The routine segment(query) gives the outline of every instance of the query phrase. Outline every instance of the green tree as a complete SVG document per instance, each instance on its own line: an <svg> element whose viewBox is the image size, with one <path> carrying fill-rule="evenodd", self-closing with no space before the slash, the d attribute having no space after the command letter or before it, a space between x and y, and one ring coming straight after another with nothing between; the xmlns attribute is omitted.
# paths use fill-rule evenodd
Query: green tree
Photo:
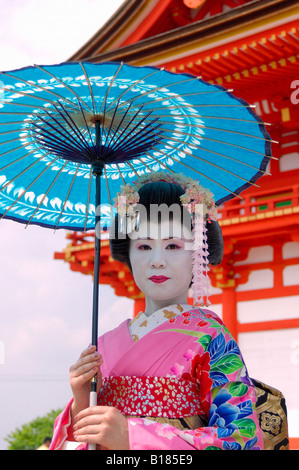
<svg viewBox="0 0 299 470"><path fill-rule="evenodd" d="M52 437L53 427L55 419L62 410L51 410L46 416L42 417L38 417L30 422L21 426L21 427L10 433L5 439L8 444L8 450L32 450L36 449L42 444L45 437Z"/></svg>

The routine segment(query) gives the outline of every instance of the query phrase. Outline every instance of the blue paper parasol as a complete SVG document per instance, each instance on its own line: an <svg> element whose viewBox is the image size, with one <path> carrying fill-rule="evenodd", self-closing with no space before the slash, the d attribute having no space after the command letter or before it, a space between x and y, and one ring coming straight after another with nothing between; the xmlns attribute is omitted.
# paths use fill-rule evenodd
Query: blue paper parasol
<svg viewBox="0 0 299 470"><path fill-rule="evenodd" d="M165 170L182 173L199 180L201 185L210 189L218 204L238 195L264 174L271 155L271 141L264 125L247 103L234 97L229 90L206 83L194 76L173 73L153 67L135 67L120 63L106 63L69 62L50 66L34 66L1 73L0 134L0 216L26 224L35 224L56 229L60 228L83 231L94 229L99 224L102 229L109 226L111 221L113 199L122 184L132 181L145 172ZM98 285L100 240L96 237L92 344L97 344Z"/></svg>
<svg viewBox="0 0 299 470"><path fill-rule="evenodd" d="M240 193L264 174L271 154L269 137L263 124L247 103L234 97L227 89L206 83L190 75L172 73L152 67L136 67L115 63L64 63L59 65L30 67L0 74L3 92L0 107L0 215L24 223L82 231L94 229L95 207L95 177L92 170L98 165L103 166L101 205L101 227L109 227L111 216L110 205L121 183L131 181L144 172L162 170L181 172L198 180L214 194L216 203L220 204Z"/></svg>

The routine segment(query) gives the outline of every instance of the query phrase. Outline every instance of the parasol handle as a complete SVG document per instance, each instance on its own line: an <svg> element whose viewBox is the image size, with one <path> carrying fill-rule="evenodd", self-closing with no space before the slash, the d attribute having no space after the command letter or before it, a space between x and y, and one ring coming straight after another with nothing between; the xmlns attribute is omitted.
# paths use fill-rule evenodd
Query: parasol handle
<svg viewBox="0 0 299 470"><path fill-rule="evenodd" d="M95 248L94 271L93 296L92 326L92 345L97 347L98 339L98 324L99 290L99 283L100 261L100 233L97 234L97 229L95 232ZM100 183L101 173L95 172L96 179L96 228L100 226L97 224L100 220L100 215L98 215L100 211L99 207L100 205ZM89 406L97 406L97 373L91 380L91 386L90 395ZM88 449L91 450L96 450L96 446L93 444L89 444Z"/></svg>
<svg viewBox="0 0 299 470"><path fill-rule="evenodd" d="M89 406L97 406L97 391L91 391L90 393L89 402ZM96 444L88 444L88 450L96 450Z"/></svg>
<svg viewBox="0 0 299 470"><path fill-rule="evenodd" d="M103 170L103 163L99 160L98 160L92 164L92 169L95 176L96 189L95 194L95 247L94 270L93 295L92 325L92 345L98 347L98 324L99 302L99 285L100 263L100 251L101 247L100 230L100 215L101 193L101 177ZM91 379L91 385L89 406L97 406L97 374ZM100 123L96 120L96 145L99 145L100 138ZM89 450L96 450L96 445L90 444L88 445Z"/></svg>

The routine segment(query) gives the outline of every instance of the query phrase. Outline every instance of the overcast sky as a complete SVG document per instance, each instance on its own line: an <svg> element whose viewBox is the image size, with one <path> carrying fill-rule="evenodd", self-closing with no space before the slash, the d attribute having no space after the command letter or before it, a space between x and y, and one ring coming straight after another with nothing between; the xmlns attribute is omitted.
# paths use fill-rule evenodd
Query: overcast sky
<svg viewBox="0 0 299 470"><path fill-rule="evenodd" d="M17 427L66 404L70 396L68 377L69 366L74 363L82 350L91 340L92 278L79 273L71 272L67 263L53 259L55 251L61 252L67 245L66 231L60 230L55 233L50 229L33 226L24 229L24 225L3 219L0 223L0 423L0 449L5 449L6 444L3 438ZM60 63L66 60L86 42L106 21L123 2L123 0L0 0L0 70L4 71L34 64ZM133 301L117 297L109 286L100 286L101 310L99 329L101 333L116 326L125 318L132 315Z"/></svg>

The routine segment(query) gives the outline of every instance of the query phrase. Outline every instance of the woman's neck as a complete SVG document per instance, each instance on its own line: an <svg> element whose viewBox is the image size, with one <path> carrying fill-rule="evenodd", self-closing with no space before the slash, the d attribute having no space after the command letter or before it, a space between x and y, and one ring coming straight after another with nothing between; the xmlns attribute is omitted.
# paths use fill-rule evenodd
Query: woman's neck
<svg viewBox="0 0 299 470"><path fill-rule="evenodd" d="M144 312L146 316L150 316L151 315L159 309L168 307L169 305L178 304L187 304L187 297L185 296L180 296L180 298L168 299L164 301L156 301L152 299L146 299L145 306L145 310Z"/></svg>

